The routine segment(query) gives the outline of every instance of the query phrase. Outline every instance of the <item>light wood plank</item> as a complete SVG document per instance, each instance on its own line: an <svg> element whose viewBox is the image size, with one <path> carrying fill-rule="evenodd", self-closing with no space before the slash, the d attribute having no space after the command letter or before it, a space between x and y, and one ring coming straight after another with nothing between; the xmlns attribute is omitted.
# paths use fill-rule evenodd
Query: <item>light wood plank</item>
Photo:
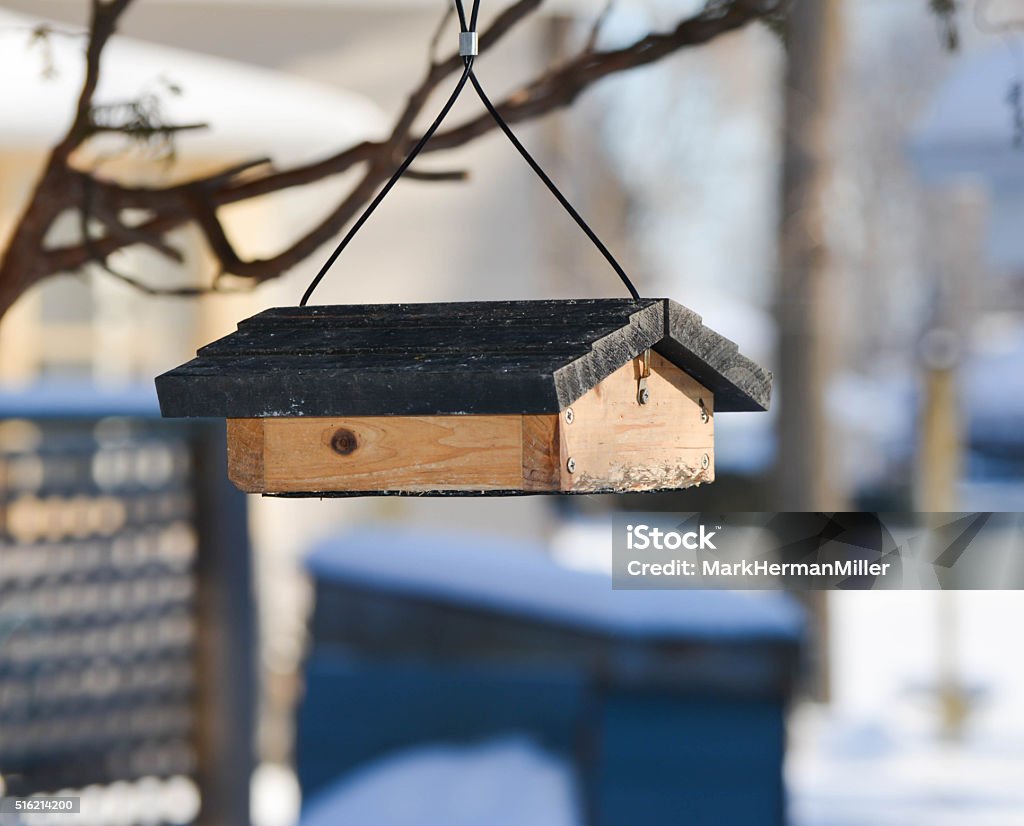
<svg viewBox="0 0 1024 826"><path fill-rule="evenodd" d="M250 419L227 419L228 474L232 483L242 491L251 493L264 492L264 419L252 418Z"/></svg>
<svg viewBox="0 0 1024 826"><path fill-rule="evenodd" d="M527 415L522 417L522 489L531 492L559 491L560 487L561 466L559 461L560 453L559 430L561 417L554 415Z"/></svg>
<svg viewBox="0 0 1024 826"><path fill-rule="evenodd" d="M234 484L248 492L277 493L487 491L560 492L635 491L685 487L714 481L714 402L712 393L656 353L652 353L648 404L638 404L639 359L618 370L558 415L475 415L326 418L298 417L228 420L229 473Z"/></svg>
<svg viewBox="0 0 1024 826"><path fill-rule="evenodd" d="M714 400L711 392L656 353L651 353L648 404L641 405L637 399L640 359L622 367L574 403L572 423L561 425L561 488L565 491L582 492L607 490L638 491L666 488L681 488L714 481ZM570 458L574 464L574 472L567 471Z"/></svg>
<svg viewBox="0 0 1024 826"><path fill-rule="evenodd" d="M434 490L513 490L522 488L521 416L437 416L433 417L364 417L344 419L302 417L264 419L264 492L406 491L423 492Z"/></svg>

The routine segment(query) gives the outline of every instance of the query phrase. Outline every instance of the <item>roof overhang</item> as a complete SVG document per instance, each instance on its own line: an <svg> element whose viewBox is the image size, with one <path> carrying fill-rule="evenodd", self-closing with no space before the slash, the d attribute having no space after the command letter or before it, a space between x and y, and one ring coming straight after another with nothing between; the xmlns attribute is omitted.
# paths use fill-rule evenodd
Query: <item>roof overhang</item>
<svg viewBox="0 0 1024 826"><path fill-rule="evenodd" d="M574 300L388 305L360 305L274 308L241 322L236 332L199 350L198 357L156 379L163 416L241 418L330 416L547 414L560 411L647 349L652 348L714 393L716 412L767 410L770 402L771 374L741 354L736 344L705 326L698 314L668 299L590 299Z"/></svg>

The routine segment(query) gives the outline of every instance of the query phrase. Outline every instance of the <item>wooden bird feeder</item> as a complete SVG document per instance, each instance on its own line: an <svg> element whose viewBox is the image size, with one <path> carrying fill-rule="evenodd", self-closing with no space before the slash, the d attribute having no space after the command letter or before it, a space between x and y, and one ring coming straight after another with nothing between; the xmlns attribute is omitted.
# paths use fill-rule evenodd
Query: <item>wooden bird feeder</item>
<svg viewBox="0 0 1024 826"><path fill-rule="evenodd" d="M704 326L697 314L667 299L642 299L620 264L513 133L475 75L479 0L467 15L462 0L454 0L460 24L459 51L464 71L440 113L353 224L307 288L298 307L272 309L242 322L236 332L202 349L197 358L156 379L163 416L227 418L229 477L245 492L282 495L596 493L682 488L714 481L714 412L768 409L772 376L739 353L735 344ZM359 230L432 137L464 88L472 87L497 125L618 275L633 299L354 306L306 306L314 290Z"/></svg>
<svg viewBox="0 0 1024 826"><path fill-rule="evenodd" d="M227 419L229 476L242 491L275 495L464 494L590 493L684 488L714 480L714 417L718 412L767 410L772 376L738 352L736 345L705 326L697 314L666 298L389 305L287 307L268 310L240 323L236 332L199 350L198 357L156 379L162 414L171 417L223 417Z"/></svg>

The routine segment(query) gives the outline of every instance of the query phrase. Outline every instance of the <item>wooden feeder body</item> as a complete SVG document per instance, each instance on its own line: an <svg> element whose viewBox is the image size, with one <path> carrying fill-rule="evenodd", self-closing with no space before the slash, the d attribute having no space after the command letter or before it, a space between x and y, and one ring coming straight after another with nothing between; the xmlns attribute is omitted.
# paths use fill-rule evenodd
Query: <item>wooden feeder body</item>
<svg viewBox="0 0 1024 826"><path fill-rule="evenodd" d="M312 490L337 493L382 492L410 493L479 491L493 493L589 493L606 491L684 488L714 480L713 393L654 352L650 359L647 402L640 405L638 391L642 359L626 364L557 414L342 417L286 417L227 419L229 478L245 492L289 494Z"/></svg>
<svg viewBox="0 0 1024 826"><path fill-rule="evenodd" d="M738 353L735 345L701 325L699 315L661 298L646 301L512 302L479 304L275 309L242 323L238 332L200 351L199 358L157 379L164 415L224 415L227 419L229 476L245 492L284 495L587 493L679 489L714 481L714 409L753 410L767 408L771 376Z"/></svg>

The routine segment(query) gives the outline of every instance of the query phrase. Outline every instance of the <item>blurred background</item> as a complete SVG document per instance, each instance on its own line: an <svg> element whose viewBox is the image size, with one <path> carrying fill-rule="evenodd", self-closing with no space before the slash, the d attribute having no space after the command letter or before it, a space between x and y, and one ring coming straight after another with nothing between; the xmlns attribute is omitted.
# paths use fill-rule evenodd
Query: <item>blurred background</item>
<svg viewBox="0 0 1024 826"><path fill-rule="evenodd" d="M153 299L99 272L55 277L26 293L0 324L0 776L9 794L81 788L94 823L216 822L284 826L305 820L359 824L591 823L1024 824L1024 666L1019 655L1024 603L1014 592L831 593L797 601L780 594L609 591L612 510L1019 511L1024 498L1024 120L1024 3L1017 0L803 0L782 33L758 24L598 84L568 109L517 130L622 261L644 295L674 297L777 374L772 412L719 417L715 485L678 494L553 498L292 500L238 496L223 483L222 425L159 421L151 380L260 309L297 302L319 259L247 294ZM133 151L110 162L119 179L158 186L260 155L295 164L383 134L420 76L444 4L437 0L137 0L105 55L102 93L111 98L159 94L178 117L211 123L210 131L178 138L173 165ZM322 304L618 295L615 277L497 132L457 152L469 182L400 184L318 291ZM2 0L0 21L0 242L12 229L50 148L67 123L81 78L81 39L59 35L85 25L86 0ZM527 24L478 61L478 72L495 98L582 47L603 1L546 2ZM221 210L232 237L247 256L271 253L331 208L353 179L343 176ZM608 6L599 43L609 49L671 26L704 4L687 0L619 0ZM180 230L183 267L136 247L115 255L118 267L161 283L198 284L212 266L199 232ZM469 97L451 115L458 121L476 112ZM32 37L44 19L59 33Z"/></svg>

